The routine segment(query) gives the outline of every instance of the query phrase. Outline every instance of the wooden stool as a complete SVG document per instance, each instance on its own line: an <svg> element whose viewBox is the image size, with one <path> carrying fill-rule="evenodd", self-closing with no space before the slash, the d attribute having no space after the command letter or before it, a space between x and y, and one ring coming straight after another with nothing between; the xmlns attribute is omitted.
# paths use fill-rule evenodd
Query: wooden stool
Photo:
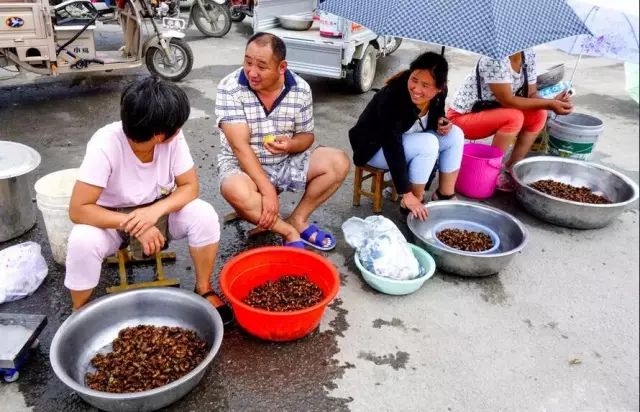
<svg viewBox="0 0 640 412"><path fill-rule="evenodd" d="M118 269L120 284L116 286L106 288L107 293L111 293L134 289L149 287L172 286L179 286L180 282L179 279L169 278L165 278L162 262L163 259L171 260L175 260L176 256L175 252L157 252L155 256L141 259L134 258L128 247L117 251L115 256L109 257L106 260L108 264L118 264ZM136 263L149 262L155 260L156 266L156 280L129 284L127 278L126 267L126 263Z"/></svg>
<svg viewBox="0 0 640 412"><path fill-rule="evenodd" d="M387 187L392 187L392 200L397 202L398 196L392 181L384 181L384 175L386 170L376 168L369 166L356 166L354 179L353 202L353 206L360 206L361 195L372 199L373 203L372 209L374 213L380 213L382 209L383 189ZM371 179L371 190L367 191L362 188L363 184L367 179Z"/></svg>

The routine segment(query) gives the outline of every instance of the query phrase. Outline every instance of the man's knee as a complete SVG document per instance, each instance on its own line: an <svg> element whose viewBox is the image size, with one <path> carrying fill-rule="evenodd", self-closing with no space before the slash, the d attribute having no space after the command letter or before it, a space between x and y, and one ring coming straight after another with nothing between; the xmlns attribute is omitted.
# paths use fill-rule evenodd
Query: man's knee
<svg viewBox="0 0 640 412"><path fill-rule="evenodd" d="M337 181L341 182L344 181L349 172L351 164L350 160L348 156L344 151L340 150L336 150L336 154L332 160L332 167Z"/></svg>
<svg viewBox="0 0 640 412"><path fill-rule="evenodd" d="M235 175L225 178L221 185L221 194L230 204L240 206L248 204L249 201L256 191L254 185L252 185L248 176L242 175Z"/></svg>

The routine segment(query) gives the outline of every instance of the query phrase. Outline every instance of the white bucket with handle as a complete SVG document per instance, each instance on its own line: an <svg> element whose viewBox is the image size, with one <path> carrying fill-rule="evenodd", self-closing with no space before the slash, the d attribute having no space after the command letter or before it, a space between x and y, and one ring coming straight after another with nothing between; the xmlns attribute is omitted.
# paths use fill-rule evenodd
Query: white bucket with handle
<svg viewBox="0 0 640 412"><path fill-rule="evenodd" d="M548 120L548 154L582 160L588 160L593 152L595 144L605 128L602 121L594 116L578 113L561 116L551 115Z"/></svg>
<svg viewBox="0 0 640 412"><path fill-rule="evenodd" d="M59 264L64 265L66 260L67 248L68 239L73 225L69 217L69 204L73 188L77 178L79 169L65 169L44 176L35 183L35 187L37 206L42 213L50 246L54 260Z"/></svg>

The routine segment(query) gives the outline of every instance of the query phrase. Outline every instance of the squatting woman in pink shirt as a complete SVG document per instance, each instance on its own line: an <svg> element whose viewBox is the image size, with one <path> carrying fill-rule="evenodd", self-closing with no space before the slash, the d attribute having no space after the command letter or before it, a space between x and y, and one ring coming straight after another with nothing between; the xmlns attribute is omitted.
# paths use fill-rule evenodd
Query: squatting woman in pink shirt
<svg viewBox="0 0 640 412"><path fill-rule="evenodd" d="M186 94L176 85L151 77L131 83L124 91L121 98L121 121L106 125L95 133L89 142L72 195L69 214L75 225L69 238L66 265L65 285L70 291L74 309L83 306L89 299L99 280L103 259L129 243L142 249L145 255L153 255L163 248L168 238L177 239L187 238L196 276L195 292L208 299L219 311L224 320L231 320L231 311L215 294L210 284L220 237L220 228L217 213L210 204L198 199L199 185L194 163L181 128L189 116L190 106Z"/></svg>

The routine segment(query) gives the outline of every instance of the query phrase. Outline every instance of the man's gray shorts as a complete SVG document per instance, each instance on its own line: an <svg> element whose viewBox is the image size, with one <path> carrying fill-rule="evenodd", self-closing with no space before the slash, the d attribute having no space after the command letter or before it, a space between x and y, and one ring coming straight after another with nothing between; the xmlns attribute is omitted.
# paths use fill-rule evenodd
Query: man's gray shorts
<svg viewBox="0 0 640 412"><path fill-rule="evenodd" d="M262 165L263 170L266 172L271 182L279 193L285 191L294 192L305 191L310 158L312 148L301 153L290 155L281 162L273 165ZM236 158L219 162L218 167L218 173L220 186L226 178L233 175L246 174L241 168Z"/></svg>

